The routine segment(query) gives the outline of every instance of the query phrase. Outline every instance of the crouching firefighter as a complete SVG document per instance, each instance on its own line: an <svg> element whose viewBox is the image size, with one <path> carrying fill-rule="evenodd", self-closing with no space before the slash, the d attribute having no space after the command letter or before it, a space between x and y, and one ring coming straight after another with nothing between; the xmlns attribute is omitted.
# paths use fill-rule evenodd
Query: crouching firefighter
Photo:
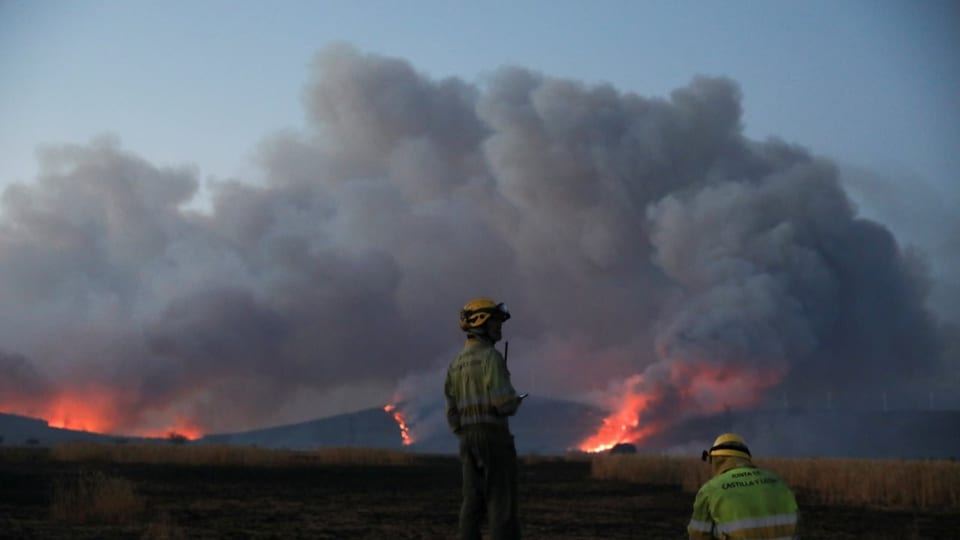
<svg viewBox="0 0 960 540"><path fill-rule="evenodd" d="M743 438L730 432L719 436L710 449L703 451L702 459L710 464L713 476L700 489L696 496L691 520L688 526L688 535L691 540L728 539L733 540L785 540L798 538L798 507L793 493L784 481L774 473L754 466L751 454Z"/></svg>
<svg viewBox="0 0 960 540"><path fill-rule="evenodd" d="M502 337L501 326L511 316L505 306L488 298L478 297L468 302L460 312L459 326L467 334L466 345L448 368L444 387L448 425L459 440L459 453L462 464L462 503L459 520L460 538L464 540L481 540L480 530L484 515L488 518L491 538L495 540L513 540L521 537L518 515L517 478L517 456L513 438L508 425L508 417L515 414L523 398L513 388L505 358L493 346Z"/></svg>

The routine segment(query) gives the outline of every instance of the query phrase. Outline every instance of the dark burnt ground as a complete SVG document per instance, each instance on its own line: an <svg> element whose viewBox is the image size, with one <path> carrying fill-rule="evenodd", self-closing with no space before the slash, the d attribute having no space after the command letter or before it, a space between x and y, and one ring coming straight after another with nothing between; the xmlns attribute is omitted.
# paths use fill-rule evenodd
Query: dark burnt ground
<svg viewBox="0 0 960 540"><path fill-rule="evenodd" d="M454 457L428 457L411 466L327 466L293 467L186 466L101 463L59 463L48 460L46 451L1 449L0 454L0 538L134 538L199 538L436 539L455 538L459 503L459 465ZM521 510L525 539L683 539L693 496L678 489L590 479L588 462L541 462L521 464ZM805 505L801 493L804 537L825 539L884 538L948 538L960 530L960 516L944 513L879 510ZM64 478L95 470L130 481L146 504L144 510L124 523L69 523L51 519L51 502L56 484Z"/></svg>

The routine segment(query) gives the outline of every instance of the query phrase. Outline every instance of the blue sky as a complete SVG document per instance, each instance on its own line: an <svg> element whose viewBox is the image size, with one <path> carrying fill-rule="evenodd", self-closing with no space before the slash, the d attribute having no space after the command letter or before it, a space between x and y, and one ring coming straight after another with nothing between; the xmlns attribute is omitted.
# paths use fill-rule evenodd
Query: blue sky
<svg viewBox="0 0 960 540"><path fill-rule="evenodd" d="M268 133L301 124L300 92L307 82L310 55L330 41L347 41L365 51L404 58L432 77L455 76L473 82L502 64L522 65L555 76L608 84L643 95L665 95L697 74L727 75L742 85L746 134L759 139L774 135L849 164L907 175L935 184L955 182L960 155L960 4L946 1L739 2L690 1L512 2L347 2L105 1L69 2L0 0L0 184L32 180L36 167L34 148L44 144L78 143L107 132L119 137L127 149L159 163L196 165L203 176L246 176L253 147Z"/></svg>

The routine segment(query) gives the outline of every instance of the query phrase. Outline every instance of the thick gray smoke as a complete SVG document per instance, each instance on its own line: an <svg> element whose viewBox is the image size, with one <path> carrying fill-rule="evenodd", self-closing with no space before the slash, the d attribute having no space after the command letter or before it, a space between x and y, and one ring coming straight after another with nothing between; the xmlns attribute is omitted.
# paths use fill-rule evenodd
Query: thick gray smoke
<svg viewBox="0 0 960 540"><path fill-rule="evenodd" d="M700 77L665 98L648 98L514 68L501 68L480 85L427 78L404 61L368 55L341 44L319 52L304 102L311 129L272 136L260 148L265 182L220 181L212 184L210 212L186 210L198 187L196 170L156 167L107 140L49 150L41 156L42 170L35 182L6 189L0 221L0 359L4 394L94 384L115 389L123 396L121 429L136 427L154 415L185 413L211 431L254 427L386 403L401 378L442 367L461 346L455 315L466 299L483 294L507 302L515 316L506 327L515 384L567 399L601 395L610 383L641 372L694 414L720 397L699 395L687 374L708 366L775 374L777 380L759 389L736 387L761 398L789 393L795 401L827 391L854 404L877 390L923 385L941 362L941 335L925 304L928 286L924 265L904 253L884 226L858 217L829 163L781 141L749 141L741 131L741 97L734 81ZM439 396L440 382L407 390Z"/></svg>

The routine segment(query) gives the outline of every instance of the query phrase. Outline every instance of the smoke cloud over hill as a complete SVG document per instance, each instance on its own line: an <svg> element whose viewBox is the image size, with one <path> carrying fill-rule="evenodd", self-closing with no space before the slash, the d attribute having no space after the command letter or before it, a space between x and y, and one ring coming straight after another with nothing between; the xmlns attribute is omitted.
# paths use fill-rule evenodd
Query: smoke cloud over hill
<svg viewBox="0 0 960 540"><path fill-rule="evenodd" d="M506 302L515 316L506 327L516 383L536 382L538 392L564 398L617 399L625 383L657 398L644 409L648 421L751 405L786 395L796 401L830 391L835 401L860 406L891 388L921 388L941 369L945 334L926 306L929 278L923 262L900 247L887 227L858 216L831 163L783 141L752 141L742 134L740 89L729 79L698 77L666 98L651 98L510 67L499 69L480 84L427 78L405 61L365 54L339 44L318 52L303 100L310 128L268 136L260 148L263 182L213 181L208 213L185 209L200 186L196 170L152 165L109 139L45 150L37 180L4 191L0 218L0 411L48 414L50 403L83 400L116 431L166 424L180 417L211 431L250 428L376 404L389 399L399 379L443 367L460 346L456 311L470 296L487 295ZM404 399L438 398L443 380L410 389Z"/></svg>

